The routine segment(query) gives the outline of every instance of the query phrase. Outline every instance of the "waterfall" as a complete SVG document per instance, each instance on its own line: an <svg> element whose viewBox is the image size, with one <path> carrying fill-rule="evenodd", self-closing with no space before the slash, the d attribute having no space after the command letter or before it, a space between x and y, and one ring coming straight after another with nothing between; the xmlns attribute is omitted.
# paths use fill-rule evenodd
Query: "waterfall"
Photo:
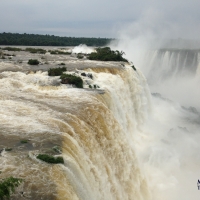
<svg viewBox="0 0 200 200"><path fill-rule="evenodd" d="M200 108L199 104L200 100L200 91L198 87L200 80L199 72L200 68L200 57L198 44L195 45L196 49L192 49L193 45L190 41L182 48L178 45L170 45L160 48L159 41L151 42L142 37L137 38L129 38L122 40L117 44L113 44L113 48L118 49L126 49L126 55L128 59L132 61L135 67L140 69L146 78L152 95L151 102L151 113L145 125L139 129L134 139L135 151L139 161L142 165L139 167L147 174L149 190L151 191L152 199L159 200L178 200L199 199L199 191L197 185L199 178L199 172L200 160L199 154L200 148L199 144L200 136ZM152 49L156 45L158 44L157 49Z"/></svg>
<svg viewBox="0 0 200 200"><path fill-rule="evenodd" d="M194 76L196 73L199 67L200 61L199 57L200 55L199 50L191 49L158 49L160 50L150 51L146 54L145 59L143 62L143 66L148 66L148 73L147 78L152 81L162 81L170 78L174 78L186 76Z"/></svg>
<svg viewBox="0 0 200 200"><path fill-rule="evenodd" d="M197 187L197 183L199 178L199 167L200 163L199 154L200 148L198 142L200 139L199 129L200 131L200 93L198 87L200 83L199 69L200 65L199 58L200 54L198 49L159 49L152 51L146 50L140 51L141 54L136 61L135 66L141 69L147 79L152 96L151 102L152 104L152 111L148 121L136 135L135 141L136 149L136 153L142 166L147 175L148 173L149 187L153 195L153 199L160 200L175 200L180 199L185 200L192 199L199 200L199 191ZM131 48L129 54L135 49Z"/></svg>
<svg viewBox="0 0 200 200"><path fill-rule="evenodd" d="M147 200L151 198L151 194L145 174L140 166L135 149L136 132L141 129L150 111L150 96L145 79L139 69L135 70L128 66L117 68L95 68L84 71L93 75L93 79L89 81L98 86L98 89L83 89L71 88L65 85L57 85L58 78L49 77L46 72L29 73L17 72L1 72L0 77L1 105L0 109L1 129L1 139L6 142L0 148L12 148L12 151L2 151L0 159L1 177L16 176L25 180L18 190L23 192L24 198L30 199L85 200ZM64 159L64 164L52 165L38 160L35 156L39 153L52 153L53 146L60 146L62 150L62 155ZM14 193L13 198L20 199L20 193ZM27 145L19 142L24 139L28 140ZM86 84L88 80L84 80Z"/></svg>

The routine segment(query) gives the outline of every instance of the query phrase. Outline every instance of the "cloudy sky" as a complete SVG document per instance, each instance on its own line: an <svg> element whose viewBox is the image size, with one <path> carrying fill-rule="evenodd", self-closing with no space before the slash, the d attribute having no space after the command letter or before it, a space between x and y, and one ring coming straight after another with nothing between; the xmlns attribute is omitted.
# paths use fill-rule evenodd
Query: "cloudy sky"
<svg viewBox="0 0 200 200"><path fill-rule="evenodd" d="M0 32L27 33L50 34L62 36L73 36L77 37L81 36L86 37L117 37L121 34L136 34L147 33L148 35L161 34L172 35L176 37L194 37L198 38L200 35L200 0L100 0L39 0L0 0L1 4L0 9Z"/></svg>

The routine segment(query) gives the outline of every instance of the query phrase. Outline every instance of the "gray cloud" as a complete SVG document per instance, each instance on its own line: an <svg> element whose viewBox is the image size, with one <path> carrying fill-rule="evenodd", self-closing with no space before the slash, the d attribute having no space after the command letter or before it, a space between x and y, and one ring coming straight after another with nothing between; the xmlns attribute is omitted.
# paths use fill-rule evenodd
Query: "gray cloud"
<svg viewBox="0 0 200 200"><path fill-rule="evenodd" d="M186 1L182 1L178 0L174 1L170 0L166 1L156 0L142 0L138 1L134 0L121 0L117 1L111 0L107 1L91 0L86 0L82 1L78 0L56 0L58 1L48 0L37 1L31 0L1 0L0 15L1 24L0 28L0 32L18 32L39 33L72 36L116 37L123 30L129 29L128 34L140 34L146 32L150 35L153 34L165 34L171 31L177 36L179 35L188 36L199 35L200 15L198 9L200 6L200 2L196 0Z"/></svg>

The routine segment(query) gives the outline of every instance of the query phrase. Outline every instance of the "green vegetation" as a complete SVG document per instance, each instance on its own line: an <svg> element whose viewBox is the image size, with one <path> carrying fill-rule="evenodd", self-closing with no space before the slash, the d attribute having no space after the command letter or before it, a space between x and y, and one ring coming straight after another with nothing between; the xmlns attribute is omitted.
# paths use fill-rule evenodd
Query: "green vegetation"
<svg viewBox="0 0 200 200"><path fill-rule="evenodd" d="M27 51L31 53L35 53L44 54L46 53L46 50L42 49L38 48L40 49L34 48L26 48L25 51Z"/></svg>
<svg viewBox="0 0 200 200"><path fill-rule="evenodd" d="M38 65L39 63L40 62L36 59L30 59L28 62L29 65Z"/></svg>
<svg viewBox="0 0 200 200"><path fill-rule="evenodd" d="M67 71L66 67L61 67L63 68L60 67L58 68L50 68L48 71L48 75L51 76L59 76L63 74L63 72Z"/></svg>
<svg viewBox="0 0 200 200"><path fill-rule="evenodd" d="M136 69L134 65L130 66L136 71Z"/></svg>
<svg viewBox="0 0 200 200"><path fill-rule="evenodd" d="M22 140L19 142L23 143L21 144L28 143L28 140Z"/></svg>
<svg viewBox="0 0 200 200"><path fill-rule="evenodd" d="M5 47L3 48L2 49L2 50L15 51L22 51L22 49L14 47Z"/></svg>
<svg viewBox="0 0 200 200"><path fill-rule="evenodd" d="M55 54L53 55L59 54L68 55L72 54L70 52L66 52L57 50L49 50L50 54Z"/></svg>
<svg viewBox="0 0 200 200"><path fill-rule="evenodd" d="M5 151L12 151L12 148L5 148Z"/></svg>
<svg viewBox="0 0 200 200"><path fill-rule="evenodd" d="M84 58L84 55L80 53L78 53L77 58L80 59Z"/></svg>
<svg viewBox="0 0 200 200"><path fill-rule="evenodd" d="M61 83L64 84L72 84L76 86L78 88L83 88L83 80L79 77L74 75L68 74L63 74L59 77L61 78Z"/></svg>
<svg viewBox="0 0 200 200"><path fill-rule="evenodd" d="M39 159L45 162L55 164L60 164L58 163L64 164L64 162L63 157L58 156L60 157L54 157L50 155L44 154L39 154L37 157L37 159Z"/></svg>
<svg viewBox="0 0 200 200"><path fill-rule="evenodd" d="M3 32L5 33L0 33L0 45L16 45L35 46L76 46L81 44L85 44L89 46L104 46L111 42L112 39L104 38L87 38L81 37L77 38L73 37L62 37L51 35L43 35L33 34L29 34L23 33L25 34L13 33L7 33Z"/></svg>
<svg viewBox="0 0 200 200"><path fill-rule="evenodd" d="M122 57L124 53L125 52L119 52L118 50L116 51L111 50L110 47L106 47L102 48L98 48L97 47L96 52L92 52L89 56L88 58L91 60L109 61L120 61L129 62L124 58Z"/></svg>
<svg viewBox="0 0 200 200"><path fill-rule="evenodd" d="M33 34L29 34L23 33L25 34L11 33L7 33L3 32L5 33L0 33L0 45L12 45L41 46L76 46L80 44L85 44L89 46L104 46L109 43L112 39L104 38L86 38L82 37L78 38L72 37L62 37L51 35L43 35Z"/></svg>
<svg viewBox="0 0 200 200"><path fill-rule="evenodd" d="M58 65L65 65L65 63L61 63Z"/></svg>
<svg viewBox="0 0 200 200"><path fill-rule="evenodd" d="M22 179L10 177L5 179L4 179L0 181L0 200L9 199L11 194L12 193L16 190L14 189L19 186L22 181Z"/></svg>

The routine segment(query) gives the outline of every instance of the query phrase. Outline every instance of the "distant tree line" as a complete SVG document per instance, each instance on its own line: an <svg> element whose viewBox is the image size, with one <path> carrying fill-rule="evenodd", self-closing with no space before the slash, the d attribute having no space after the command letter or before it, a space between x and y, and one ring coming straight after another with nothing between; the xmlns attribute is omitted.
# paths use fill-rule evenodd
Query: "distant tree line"
<svg viewBox="0 0 200 200"><path fill-rule="evenodd" d="M5 33L0 33L0 45L10 45L39 46L76 46L81 44L85 44L88 46L105 46L113 39L105 38L95 38L75 37L62 37L51 35L28 34L24 33L25 34L13 33L7 33L3 32Z"/></svg>

